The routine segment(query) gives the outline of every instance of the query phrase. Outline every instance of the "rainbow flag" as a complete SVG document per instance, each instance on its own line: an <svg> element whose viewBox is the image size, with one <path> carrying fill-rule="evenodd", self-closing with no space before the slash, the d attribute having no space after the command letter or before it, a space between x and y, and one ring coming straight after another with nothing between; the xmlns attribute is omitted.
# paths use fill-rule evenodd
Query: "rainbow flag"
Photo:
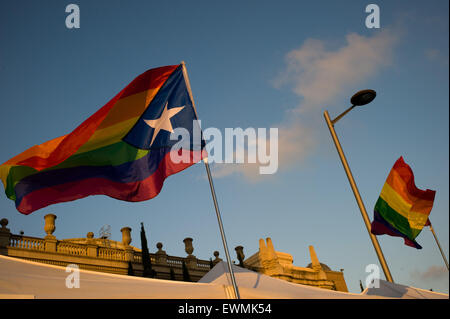
<svg viewBox="0 0 450 319"><path fill-rule="evenodd" d="M14 201L18 211L26 215L52 204L80 199L92 195L105 195L125 201L143 201L158 195L166 178L196 163L206 156L203 137L176 149L172 148L178 141L170 138L175 128L183 128L192 135L196 128L197 118L184 76L183 65L171 65L148 70L136 78L105 105L96 112L70 133L39 145L34 146L4 163L0 167L0 178L3 183L7 197ZM187 154L189 160L172 161L171 152Z"/></svg>
<svg viewBox="0 0 450 319"><path fill-rule="evenodd" d="M423 248L414 240L425 226L429 225L428 217L432 209L435 196L435 191L428 189L424 191L417 188L414 181L414 175L411 169L404 161L402 156L396 162L388 176L374 209L374 219L371 225L371 232L376 235L387 234L391 236L403 237L406 245L419 249Z"/></svg>

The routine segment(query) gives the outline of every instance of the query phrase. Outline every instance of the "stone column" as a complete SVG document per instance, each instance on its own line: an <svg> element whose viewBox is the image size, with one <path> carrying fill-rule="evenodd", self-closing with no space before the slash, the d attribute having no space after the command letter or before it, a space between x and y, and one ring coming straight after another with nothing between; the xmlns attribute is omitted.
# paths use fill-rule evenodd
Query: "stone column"
<svg viewBox="0 0 450 319"><path fill-rule="evenodd" d="M239 265L240 267L244 267L244 260L245 256L243 252L243 246L238 246L234 248L236 249L235 250L237 255L237 259L239 260Z"/></svg>
<svg viewBox="0 0 450 319"><path fill-rule="evenodd" d="M134 258L134 251L130 244L132 240L131 235L131 230L133 230L129 227L124 227L121 229L122 235L122 242L125 248L125 257L126 261L130 261L133 262Z"/></svg>
<svg viewBox="0 0 450 319"><path fill-rule="evenodd" d="M11 236L10 230L6 227L8 224L8 220L5 218L4 218L0 220L1 229L0 227L0 254L7 254L6 247L9 246L10 238L10 234Z"/></svg>
<svg viewBox="0 0 450 319"><path fill-rule="evenodd" d="M57 216L53 214L48 214L44 216L45 223L44 227L44 231L48 234L44 237L45 241L45 251L50 252L56 252L57 250L57 240L53 233L55 230L55 221L57 217Z"/></svg>
<svg viewBox="0 0 450 319"><path fill-rule="evenodd" d="M122 242L124 245L125 246L129 246L132 241L131 234L131 230L133 230L129 227L124 227L121 229L122 235Z"/></svg>
<svg viewBox="0 0 450 319"><path fill-rule="evenodd" d="M267 237L266 240L267 245L265 244L263 239L260 239L259 257L261 266L263 267L263 273L270 276L278 274L283 274L283 268L279 262L278 258L275 251L271 238Z"/></svg>
<svg viewBox="0 0 450 319"><path fill-rule="evenodd" d="M214 254L215 258L213 261L213 265L215 265L223 260L220 258L219 257L219 253L218 251L214 251L213 256Z"/></svg>
<svg viewBox="0 0 450 319"><path fill-rule="evenodd" d="M316 278L318 279L319 285L320 288L331 289L333 288L333 284L332 282L328 280L327 276L319 261L316 253L313 246L311 245L310 244L309 248L311 259L311 266L314 271L316 271Z"/></svg>
<svg viewBox="0 0 450 319"><path fill-rule="evenodd" d="M88 232L87 235L87 241L86 239L87 247L87 256L95 258L99 257L98 256L98 245L95 244L94 235L94 233L92 232Z"/></svg>
<svg viewBox="0 0 450 319"><path fill-rule="evenodd" d="M310 244L309 248L311 259L311 263L312 269L316 271L320 271L323 270L313 246L311 245Z"/></svg>
<svg viewBox="0 0 450 319"><path fill-rule="evenodd" d="M55 237L53 234L53 233L55 230L55 221L57 217L56 215L52 214L48 214L44 216L45 223L44 228L44 229L47 234L45 237L45 239L49 238L50 239L55 239Z"/></svg>
<svg viewBox="0 0 450 319"><path fill-rule="evenodd" d="M162 251L163 244L159 242L156 245L156 246L158 250L155 254L156 264L168 265L167 264L167 255L165 251L163 249Z"/></svg>
<svg viewBox="0 0 450 319"><path fill-rule="evenodd" d="M188 255L192 255L192 254L194 250L193 245L192 246L193 239L188 237L189 238L185 238L183 241L185 245L185 251Z"/></svg>
<svg viewBox="0 0 450 319"><path fill-rule="evenodd" d="M189 238L185 238L183 241L185 245L185 251L188 255L186 258L186 263L187 267L193 269L193 268L197 268L197 261L195 256L193 255L192 254L194 250L194 248L192 244L193 240L194 239L187 237Z"/></svg>

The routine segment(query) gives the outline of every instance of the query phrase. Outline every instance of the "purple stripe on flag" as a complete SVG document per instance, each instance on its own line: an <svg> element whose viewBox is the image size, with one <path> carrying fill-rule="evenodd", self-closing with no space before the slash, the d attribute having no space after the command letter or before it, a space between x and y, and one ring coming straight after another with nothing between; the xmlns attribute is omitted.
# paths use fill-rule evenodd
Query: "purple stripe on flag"
<svg viewBox="0 0 450 319"><path fill-rule="evenodd" d="M374 219L371 225L371 233L375 235L381 235L386 234L391 236L400 237L404 238L404 241L405 245L419 249L423 249L422 248L417 242L413 241L408 238L403 234L391 226L388 222L384 220L380 214L375 210L374 213Z"/></svg>

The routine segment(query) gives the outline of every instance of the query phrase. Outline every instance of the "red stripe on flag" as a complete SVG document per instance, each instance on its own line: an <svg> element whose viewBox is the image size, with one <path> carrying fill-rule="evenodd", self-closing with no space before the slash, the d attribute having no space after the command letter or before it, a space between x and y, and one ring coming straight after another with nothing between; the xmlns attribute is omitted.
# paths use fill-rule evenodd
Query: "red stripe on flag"
<svg viewBox="0 0 450 319"><path fill-rule="evenodd" d="M151 199L159 194L166 178L183 170L191 166L208 155L205 150L201 151L190 151L190 156L191 160L187 163L174 163L170 158L170 153L167 153L159 165L157 170L150 176L144 180L138 182L124 183L114 182L104 178L93 178L54 186L37 190L25 196L22 200L17 208L18 211L26 215L41 208L54 204L64 202L71 201L93 195L104 195L121 200L135 202Z"/></svg>
<svg viewBox="0 0 450 319"><path fill-rule="evenodd" d="M406 184L408 192L415 197L425 200L430 201L434 201L435 195L435 191L428 189L424 191L416 187L415 182L414 175L412 170L409 165L404 162L403 157L400 157L395 163L393 168L400 176Z"/></svg>
<svg viewBox="0 0 450 319"><path fill-rule="evenodd" d="M48 157L33 156L19 162L17 164L34 168L39 171L59 164L75 153L83 144L87 142L92 135L108 114L118 100L127 96L152 88L160 86L165 82L169 74L175 70L178 66L167 66L149 70L138 76L105 105L96 112L81 124L73 131L64 137L57 147L52 151Z"/></svg>

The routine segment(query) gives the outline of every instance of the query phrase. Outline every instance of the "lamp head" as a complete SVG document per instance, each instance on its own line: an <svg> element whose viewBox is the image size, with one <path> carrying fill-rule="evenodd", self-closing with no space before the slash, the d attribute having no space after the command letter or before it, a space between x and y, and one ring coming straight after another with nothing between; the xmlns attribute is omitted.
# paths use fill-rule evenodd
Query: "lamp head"
<svg viewBox="0 0 450 319"><path fill-rule="evenodd" d="M362 90L356 93L351 97L351 101L352 105L356 106L360 106L365 105L371 102L375 99L376 95L376 91L369 89L365 89L367 90Z"/></svg>

